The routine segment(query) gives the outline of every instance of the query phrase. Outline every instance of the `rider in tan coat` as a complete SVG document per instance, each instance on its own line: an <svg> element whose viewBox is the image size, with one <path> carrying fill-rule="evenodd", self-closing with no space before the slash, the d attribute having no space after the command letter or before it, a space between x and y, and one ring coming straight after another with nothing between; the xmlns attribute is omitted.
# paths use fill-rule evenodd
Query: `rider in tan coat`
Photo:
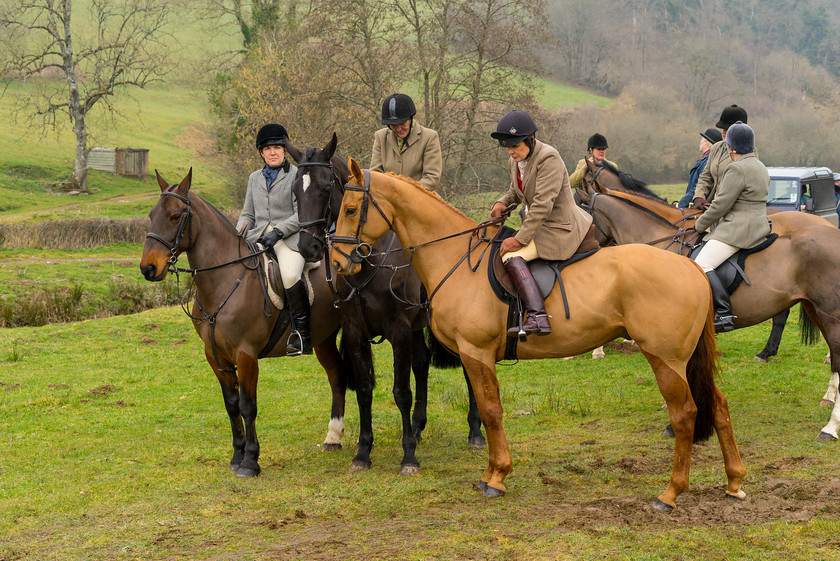
<svg viewBox="0 0 840 561"><path fill-rule="evenodd" d="M526 204L528 211L520 229L516 235L503 241L500 250L505 268L513 280L526 308L527 316L522 328L527 334L548 335L551 331L541 294L526 263L538 258L550 260L568 259L577 252L592 224L591 216L575 204L569 183L569 176L564 163L556 149L535 139L537 127L526 112L514 110L503 116L491 136L508 150L511 181L509 191L496 201L491 212L491 217L498 217L511 204ZM515 337L520 329L514 327L507 333Z"/></svg>

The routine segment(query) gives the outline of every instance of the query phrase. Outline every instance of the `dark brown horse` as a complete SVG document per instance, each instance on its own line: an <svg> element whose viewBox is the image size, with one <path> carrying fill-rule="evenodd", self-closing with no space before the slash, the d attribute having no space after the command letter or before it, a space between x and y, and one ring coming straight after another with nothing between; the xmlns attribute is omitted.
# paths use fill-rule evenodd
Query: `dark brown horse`
<svg viewBox="0 0 840 561"><path fill-rule="evenodd" d="M564 294L557 288L544 300L548 312L553 318L551 335L530 338L518 345L518 356L523 360L577 355L619 337L633 338L648 361L667 404L675 433L674 463L670 483L654 504L657 509L667 511L674 507L677 496L688 488L692 441L709 437L714 428L722 449L728 482L726 493L731 497L744 498L740 485L745 473L731 427L726 399L714 384L715 346L711 292L705 276L693 261L643 245L608 247L563 269ZM487 497L505 493L504 479L512 470L512 462L502 422L503 415L495 363L505 357L507 305L496 296L488 281L488 259L481 259L498 225L477 225L434 193L411 181L394 175L362 170L350 159L351 178L342 201L331 254L337 273L356 274L360 268L359 257L372 257L371 245L390 230L395 232L430 294L431 327L442 344L458 352L474 389L488 441L489 465L478 486Z"/></svg>
<svg viewBox="0 0 840 561"><path fill-rule="evenodd" d="M830 349L832 377L826 397L832 396L835 402L831 420L820 432L819 440L836 440L840 423L840 400L836 400L837 379L840 368L840 279L836 276L840 266L840 231L820 218L794 211L772 213L773 231L781 235L766 249L748 256L745 262L745 272L751 283L742 282L731 296L736 329L760 323L799 303L809 319L821 332ZM685 229L691 225L696 213L676 208L655 197L621 191L612 191L583 181L576 193L593 217L599 242L625 244L644 243L679 253L681 248L695 241L696 232ZM598 183L611 170L606 170L595 176Z"/></svg>
<svg viewBox="0 0 840 561"><path fill-rule="evenodd" d="M421 305L424 298L422 284L403 253L391 249L399 249L399 241L391 232L379 240L375 248L379 255L375 260L363 260L361 271L355 276L330 279L336 291L335 302L342 315L342 342L357 350L351 356L354 372L373 372L371 341L376 338L388 340L393 347L393 395L401 414L403 455L401 473L406 474L414 473L420 467L415 452L416 444L427 421L426 411L430 354L424 339L424 330L428 325L428 315ZM293 190L298 206L298 214L302 229L299 244L300 253L311 263L325 258L325 234L334 225L349 172L346 162L336 154L337 138L335 133L324 148L310 148L302 152L292 145L287 143L287 151L299 164ZM373 437L371 415L372 387L356 386L360 407L360 433L357 454L353 461L354 468L369 468ZM481 432L480 419L472 390L468 385L470 401L468 442L474 446L483 446L486 442ZM451 367L461 365L450 353L436 353L434 364L439 367ZM416 385L413 416L412 408L411 373L413 369Z"/></svg>
<svg viewBox="0 0 840 561"><path fill-rule="evenodd" d="M196 194L190 192L192 169L178 185L170 185L158 174L161 196L150 213L151 226L141 259L140 270L148 281L163 281L181 253L186 252L190 268L174 270L191 274L194 302L189 315L205 347L205 357L219 380L233 436L233 453L229 469L240 477L257 476L261 469L258 462L260 449L256 431L258 364L259 358L284 356L289 332L288 311L278 311L272 304L266 289L261 259L238 233L226 217ZM323 265L310 273L314 295L312 310L312 328L315 354L327 373L332 392L331 433L344 416L347 381L336 343L340 315L332 308L332 300Z"/></svg>

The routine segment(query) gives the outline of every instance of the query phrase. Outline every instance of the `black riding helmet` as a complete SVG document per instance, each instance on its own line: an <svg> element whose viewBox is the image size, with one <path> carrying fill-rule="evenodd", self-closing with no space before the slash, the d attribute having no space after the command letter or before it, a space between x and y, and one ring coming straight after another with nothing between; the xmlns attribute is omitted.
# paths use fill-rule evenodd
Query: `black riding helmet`
<svg viewBox="0 0 840 561"><path fill-rule="evenodd" d="M741 123L746 124L748 120L746 110L734 104L723 110L718 121L715 126L720 129L727 129L735 123L740 121Z"/></svg>
<svg viewBox="0 0 840 561"><path fill-rule="evenodd" d="M599 133L595 133L588 139L587 144L587 150L596 149L602 149L606 150L608 147L608 143L606 137Z"/></svg>
<svg viewBox="0 0 840 561"><path fill-rule="evenodd" d="M499 120L495 132L491 133L491 137L498 140L500 146L505 147L511 147L527 139L537 131L537 127L531 117L526 112L519 110L512 110L506 114Z"/></svg>
<svg viewBox="0 0 840 561"><path fill-rule="evenodd" d="M738 121L729 127L725 141L728 146L737 154L747 154L755 150L755 145L754 132L751 127L740 121Z"/></svg>
<svg viewBox="0 0 840 561"><path fill-rule="evenodd" d="M288 135L286 130L282 125L276 124L265 124L258 132L256 138L256 148L259 150L266 146L273 145L285 146Z"/></svg>
<svg viewBox="0 0 840 561"><path fill-rule="evenodd" d="M383 125L395 125L400 124L412 118L416 113L416 109L413 101L408 95L400 93L394 93L385 98L382 108L382 119L381 121Z"/></svg>

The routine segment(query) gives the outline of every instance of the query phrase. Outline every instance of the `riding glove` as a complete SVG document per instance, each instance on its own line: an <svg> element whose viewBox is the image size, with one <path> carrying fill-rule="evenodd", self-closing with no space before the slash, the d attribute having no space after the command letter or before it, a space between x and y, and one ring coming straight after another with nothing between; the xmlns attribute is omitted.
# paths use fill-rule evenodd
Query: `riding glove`
<svg viewBox="0 0 840 561"><path fill-rule="evenodd" d="M708 207L708 203L705 198L701 197L697 197L693 199L693 204L694 208L705 211Z"/></svg>
<svg viewBox="0 0 840 561"><path fill-rule="evenodd" d="M262 245L266 247L272 247L279 241L283 238L283 234L278 228L274 228L274 229L265 234L257 239L257 243Z"/></svg>

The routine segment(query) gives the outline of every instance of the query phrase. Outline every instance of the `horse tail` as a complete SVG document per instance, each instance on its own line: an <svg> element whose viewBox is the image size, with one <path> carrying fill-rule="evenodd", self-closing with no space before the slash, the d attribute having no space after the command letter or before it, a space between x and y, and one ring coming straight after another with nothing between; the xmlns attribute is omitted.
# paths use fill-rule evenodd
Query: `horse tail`
<svg viewBox="0 0 840 561"><path fill-rule="evenodd" d="M706 441L714 431L714 417L717 404L715 380L718 370L714 321L714 307L710 305L703 331L692 355L687 365L686 372L689 387L697 409L697 415L695 421L694 442Z"/></svg>
<svg viewBox="0 0 840 561"><path fill-rule="evenodd" d="M462 363L458 354L454 352L442 344L435 336L430 328L425 327L426 343L429 349L431 364L437 368L446 369L460 367Z"/></svg>
<svg viewBox="0 0 840 561"><path fill-rule="evenodd" d="M799 320L800 332L800 340L802 344L812 345L818 342L821 338L821 331L818 325L810 316L804 306L800 304Z"/></svg>

